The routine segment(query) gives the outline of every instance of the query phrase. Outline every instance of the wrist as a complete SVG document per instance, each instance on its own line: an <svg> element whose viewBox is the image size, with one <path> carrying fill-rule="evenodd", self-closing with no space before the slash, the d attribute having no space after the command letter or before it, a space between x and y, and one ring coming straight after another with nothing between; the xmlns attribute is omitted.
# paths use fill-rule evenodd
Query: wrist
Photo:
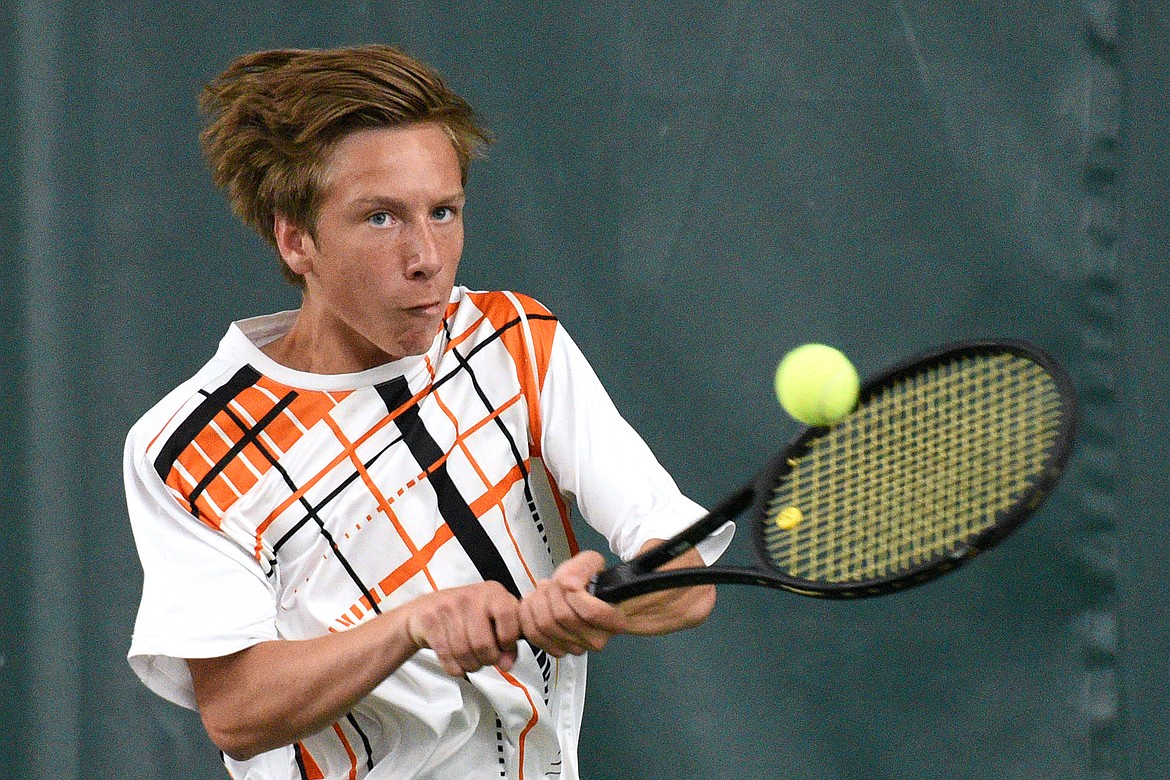
<svg viewBox="0 0 1170 780"><path fill-rule="evenodd" d="M418 624L417 612L411 608L411 604L405 604L396 611L401 619L401 633L405 635L407 641L412 647L414 652L429 648L429 643L425 637L425 633Z"/></svg>

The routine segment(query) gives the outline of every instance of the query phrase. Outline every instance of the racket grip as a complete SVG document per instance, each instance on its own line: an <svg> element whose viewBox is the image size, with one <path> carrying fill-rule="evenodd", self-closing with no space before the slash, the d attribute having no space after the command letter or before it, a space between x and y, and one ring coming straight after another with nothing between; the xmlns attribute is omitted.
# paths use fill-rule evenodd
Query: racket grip
<svg viewBox="0 0 1170 780"><path fill-rule="evenodd" d="M613 596L615 592L623 586L637 578L636 569L628 562L618 564L600 572L592 577L588 586L588 591L597 598L610 603L618 603L623 598Z"/></svg>

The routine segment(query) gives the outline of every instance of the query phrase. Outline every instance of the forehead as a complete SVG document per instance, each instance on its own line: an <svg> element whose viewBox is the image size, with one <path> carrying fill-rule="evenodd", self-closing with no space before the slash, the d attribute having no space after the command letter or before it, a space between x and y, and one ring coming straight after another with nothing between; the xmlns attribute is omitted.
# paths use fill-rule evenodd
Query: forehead
<svg viewBox="0 0 1170 780"><path fill-rule="evenodd" d="M325 199L366 194L388 194L412 191L444 191L445 196L463 188L459 157L448 132L441 124L428 122L396 127L362 129L348 134L337 142L327 159L325 169Z"/></svg>

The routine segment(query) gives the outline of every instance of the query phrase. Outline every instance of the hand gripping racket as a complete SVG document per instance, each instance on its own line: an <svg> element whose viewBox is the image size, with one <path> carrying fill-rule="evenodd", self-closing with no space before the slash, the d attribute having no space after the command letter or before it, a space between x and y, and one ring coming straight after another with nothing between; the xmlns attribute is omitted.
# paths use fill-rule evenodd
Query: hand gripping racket
<svg viewBox="0 0 1170 780"><path fill-rule="evenodd" d="M651 591L704 583L761 585L805 595L842 599L875 596L919 585L954 569L1006 538L1039 507L1060 479L1074 441L1076 405L1072 383L1062 368L1046 353L1021 341L976 341L950 345L910 359L862 386L858 408L835 426L806 428L769 462L751 482L723 500L712 512L658 547L598 574L594 595L614 603ZM755 567L720 566L654 571L690 548L748 509Z"/></svg>

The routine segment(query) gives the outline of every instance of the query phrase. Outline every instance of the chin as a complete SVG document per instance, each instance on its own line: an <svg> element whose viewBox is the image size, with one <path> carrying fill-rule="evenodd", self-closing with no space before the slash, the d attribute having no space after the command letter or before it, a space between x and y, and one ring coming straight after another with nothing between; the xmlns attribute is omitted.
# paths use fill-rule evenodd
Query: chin
<svg viewBox="0 0 1170 780"><path fill-rule="evenodd" d="M425 337L420 337L403 341L400 345L399 353L404 357L422 355L428 352L433 344L436 333L430 335Z"/></svg>

